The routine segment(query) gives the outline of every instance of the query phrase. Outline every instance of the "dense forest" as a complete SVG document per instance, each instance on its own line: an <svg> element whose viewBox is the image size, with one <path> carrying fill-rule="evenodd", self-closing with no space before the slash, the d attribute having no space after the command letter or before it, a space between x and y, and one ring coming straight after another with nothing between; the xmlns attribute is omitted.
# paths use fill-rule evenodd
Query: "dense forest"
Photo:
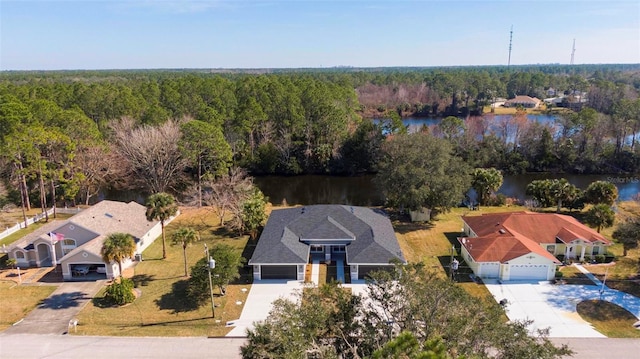
<svg viewBox="0 0 640 359"><path fill-rule="evenodd" d="M445 118L438 125L421 130L450 142L455 154L472 167L495 167L506 173L540 172L603 173L640 173L640 146L635 145L640 127L640 65L620 65L540 66L364 69L352 68L275 70L168 70L17 72L0 72L0 169L6 190L0 192L0 199L20 204L21 194L35 201L86 201L101 188L135 188L151 192L168 191L184 192L190 184L221 177L232 167L242 167L254 175L319 173L349 175L377 171L383 144L392 134L406 132L400 120L404 116L433 116ZM547 123L528 120L523 110L504 117L482 111L496 99L525 95L545 99L551 89L570 98L575 95L587 98L579 107L553 112L558 121Z"/></svg>

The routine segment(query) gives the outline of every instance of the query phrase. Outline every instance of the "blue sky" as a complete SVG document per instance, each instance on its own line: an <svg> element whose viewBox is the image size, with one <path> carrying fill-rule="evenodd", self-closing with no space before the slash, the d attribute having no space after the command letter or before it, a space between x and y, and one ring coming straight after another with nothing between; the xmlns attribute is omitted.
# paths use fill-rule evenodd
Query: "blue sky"
<svg viewBox="0 0 640 359"><path fill-rule="evenodd" d="M360 67L409 66L499 65L508 63L509 30L513 24L512 64L569 64L574 37L576 42L575 63L640 63L640 0L602 1L437 1L433 0L401 1L326 0L322 1L216 0L190 1L151 0L75 1L47 0L0 0L0 70L112 69L169 68L281 68L351 66Z"/></svg>

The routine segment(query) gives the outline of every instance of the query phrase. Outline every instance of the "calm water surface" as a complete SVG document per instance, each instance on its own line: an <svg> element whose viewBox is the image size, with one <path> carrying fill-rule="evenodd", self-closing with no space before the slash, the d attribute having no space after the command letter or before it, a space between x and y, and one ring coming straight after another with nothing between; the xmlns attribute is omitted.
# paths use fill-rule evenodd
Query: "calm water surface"
<svg viewBox="0 0 640 359"><path fill-rule="evenodd" d="M256 177L254 182L270 200L274 204L286 203L290 205L298 204L302 205L321 204L342 204L364 206L371 206L382 205L384 201L380 191L373 182L374 175L366 175L355 177L348 177L309 175L287 177L277 176ZM536 179L557 178L567 178L570 182L583 190L592 182L599 180L610 181L618 187L620 200L630 200L640 192L640 176L594 175L560 175L538 174L528 174L513 176L505 176L503 185L498 192L510 197L524 199L527 184Z"/></svg>

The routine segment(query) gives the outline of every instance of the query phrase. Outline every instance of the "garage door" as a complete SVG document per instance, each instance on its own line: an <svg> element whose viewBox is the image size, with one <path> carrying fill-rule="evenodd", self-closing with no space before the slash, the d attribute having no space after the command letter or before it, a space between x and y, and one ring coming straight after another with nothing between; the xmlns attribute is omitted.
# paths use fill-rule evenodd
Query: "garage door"
<svg viewBox="0 0 640 359"><path fill-rule="evenodd" d="M358 268L358 279L363 280L367 278L369 274L375 271L386 270L391 270L395 268L394 266L382 265L372 266L374 265L359 265Z"/></svg>
<svg viewBox="0 0 640 359"><path fill-rule="evenodd" d="M295 280L297 277L296 271L297 267L296 265L286 266L275 266L261 265L261 279L291 279Z"/></svg>
<svg viewBox="0 0 640 359"><path fill-rule="evenodd" d="M510 280L547 280L548 265L536 264L525 264L521 265L510 265Z"/></svg>
<svg viewBox="0 0 640 359"><path fill-rule="evenodd" d="M480 264L480 277L483 278L497 278L499 277L500 265L499 263L484 263Z"/></svg>

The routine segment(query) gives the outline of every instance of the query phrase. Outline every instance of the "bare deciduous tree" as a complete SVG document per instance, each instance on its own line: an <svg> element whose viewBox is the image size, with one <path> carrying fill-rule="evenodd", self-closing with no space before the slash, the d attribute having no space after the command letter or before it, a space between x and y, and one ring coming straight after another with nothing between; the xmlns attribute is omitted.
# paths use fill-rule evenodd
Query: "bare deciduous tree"
<svg viewBox="0 0 640 359"><path fill-rule="evenodd" d="M224 225L225 216L230 212L234 217L238 217L242 209L242 205L245 199L252 193L253 183L252 178L247 176L246 170L239 168L232 168L228 175L223 176L214 181L208 181L204 184L205 192L203 196L203 203L214 211L220 219L220 226Z"/></svg>
<svg viewBox="0 0 640 359"><path fill-rule="evenodd" d="M164 192L176 182L186 166L186 162L178 148L178 144L181 134L179 123L173 119L157 126L142 125L136 128L132 119L125 118L112 124L113 138L118 152L129 165L129 169L150 193Z"/></svg>
<svg viewBox="0 0 640 359"><path fill-rule="evenodd" d="M110 185L117 184L117 180L125 177L124 169L121 165L122 159L119 154L106 148L99 146L84 148L77 153L75 160L76 169L83 174L80 184L81 197L84 197L84 203L88 206L90 198L98 194L101 188Z"/></svg>

